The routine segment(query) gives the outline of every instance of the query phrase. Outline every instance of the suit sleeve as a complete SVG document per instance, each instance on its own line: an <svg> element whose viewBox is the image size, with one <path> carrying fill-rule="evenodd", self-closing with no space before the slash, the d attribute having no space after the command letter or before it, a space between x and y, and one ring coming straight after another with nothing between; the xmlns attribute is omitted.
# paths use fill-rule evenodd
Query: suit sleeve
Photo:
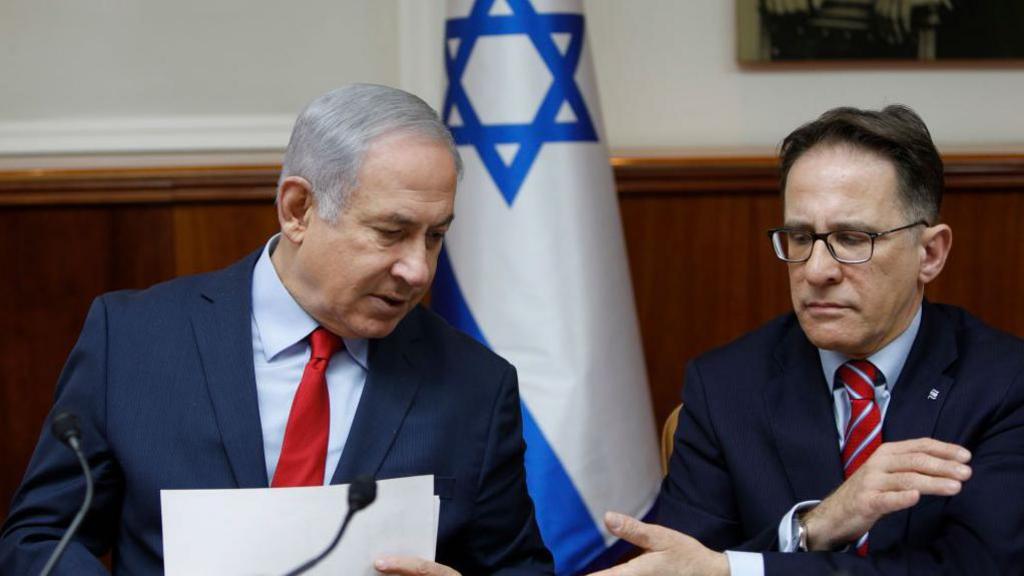
<svg viewBox="0 0 1024 576"><path fill-rule="evenodd" d="M940 534L925 546L906 546L861 558L852 554L826 553L764 554L767 575L831 573L844 573L854 575L995 575L1024 574L1024 493L1021 488L1024 477L1024 371L1014 376L998 409L972 449L972 476L963 486L961 493L947 500L922 501L918 506L943 505Z"/></svg>
<svg viewBox="0 0 1024 576"><path fill-rule="evenodd" d="M487 439L487 446L479 479L471 529L474 535L466 541L471 562L477 569L471 573L503 575L554 574L552 557L542 541L535 517L534 507L527 491L524 463L525 443L523 439L522 416L515 369L508 365L501 377L500 389L491 412L491 422Z"/></svg>
<svg viewBox="0 0 1024 576"><path fill-rule="evenodd" d="M766 526L761 532L750 538L744 534L734 493L730 470L727 468L707 402L704 383L696 364L691 362L687 368L685 380L683 405L674 439L674 446L667 476L663 482L658 502L657 523L692 536L708 547L720 551L727 549L741 551L761 552L778 549L777 525Z"/></svg>
<svg viewBox="0 0 1024 576"><path fill-rule="evenodd" d="M82 434L81 444L95 479L95 499L77 534L71 541L53 573L71 575L107 574L107 570L96 557L109 551L118 522L122 491L120 475L105 439L105 393L107 357L107 322L105 305L101 297L93 302L81 334L61 374L54 403L22 482L13 499L9 515L0 534L0 574L38 574L84 501L85 481L74 453L54 438L49 429L53 416L63 410L70 410L78 416Z"/></svg>

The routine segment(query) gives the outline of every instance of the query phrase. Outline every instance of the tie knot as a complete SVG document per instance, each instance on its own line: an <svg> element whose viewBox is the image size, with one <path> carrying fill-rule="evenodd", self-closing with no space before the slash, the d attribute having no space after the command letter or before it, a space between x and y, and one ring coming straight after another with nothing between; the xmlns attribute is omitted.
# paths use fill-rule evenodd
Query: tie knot
<svg viewBox="0 0 1024 576"><path fill-rule="evenodd" d="M869 400L874 400L874 385L884 381L884 377L874 364L866 360L853 360L845 363L837 369L836 378L846 388L852 399L856 400L860 399Z"/></svg>
<svg viewBox="0 0 1024 576"><path fill-rule="evenodd" d="M335 353L343 347L343 342L340 337L322 327L317 327L310 335L311 359L329 360Z"/></svg>

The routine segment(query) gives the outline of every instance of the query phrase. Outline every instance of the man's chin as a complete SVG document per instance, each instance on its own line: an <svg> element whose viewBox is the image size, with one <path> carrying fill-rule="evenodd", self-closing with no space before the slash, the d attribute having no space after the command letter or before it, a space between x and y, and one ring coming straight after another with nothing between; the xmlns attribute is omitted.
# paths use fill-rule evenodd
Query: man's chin
<svg viewBox="0 0 1024 576"><path fill-rule="evenodd" d="M850 339L852 331L844 328L844 323L836 320L826 320L806 318L803 314L798 317L801 327L810 342L817 348L844 352L854 347L854 343Z"/></svg>
<svg viewBox="0 0 1024 576"><path fill-rule="evenodd" d="M369 339L376 339L385 338L393 332L404 315L395 318L383 319L366 319L358 323L352 327L358 338Z"/></svg>

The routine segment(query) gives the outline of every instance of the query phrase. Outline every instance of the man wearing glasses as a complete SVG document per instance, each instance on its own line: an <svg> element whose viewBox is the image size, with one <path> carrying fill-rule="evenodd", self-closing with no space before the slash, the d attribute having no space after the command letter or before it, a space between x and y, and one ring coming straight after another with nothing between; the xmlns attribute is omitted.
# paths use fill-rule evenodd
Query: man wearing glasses
<svg viewBox="0 0 1024 576"><path fill-rule="evenodd" d="M1024 558L1024 341L991 329L961 309L924 301L924 289L941 272L952 244L952 229L939 221L943 165L924 122L908 107L890 106L879 112L838 107L796 130L783 141L781 155L784 225L768 232L775 254L788 267L794 312L690 363L672 460L661 493L657 527L614 513L605 518L611 531L649 551L606 574L1023 574Z"/></svg>

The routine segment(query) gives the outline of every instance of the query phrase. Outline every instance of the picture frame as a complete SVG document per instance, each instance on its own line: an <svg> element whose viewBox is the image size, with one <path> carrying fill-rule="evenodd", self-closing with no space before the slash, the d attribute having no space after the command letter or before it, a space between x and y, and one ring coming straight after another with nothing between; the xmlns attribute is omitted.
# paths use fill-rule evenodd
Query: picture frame
<svg viewBox="0 0 1024 576"><path fill-rule="evenodd" d="M967 62L1024 63L1024 0L736 0L738 61L743 65L810 62L943 63Z"/></svg>

